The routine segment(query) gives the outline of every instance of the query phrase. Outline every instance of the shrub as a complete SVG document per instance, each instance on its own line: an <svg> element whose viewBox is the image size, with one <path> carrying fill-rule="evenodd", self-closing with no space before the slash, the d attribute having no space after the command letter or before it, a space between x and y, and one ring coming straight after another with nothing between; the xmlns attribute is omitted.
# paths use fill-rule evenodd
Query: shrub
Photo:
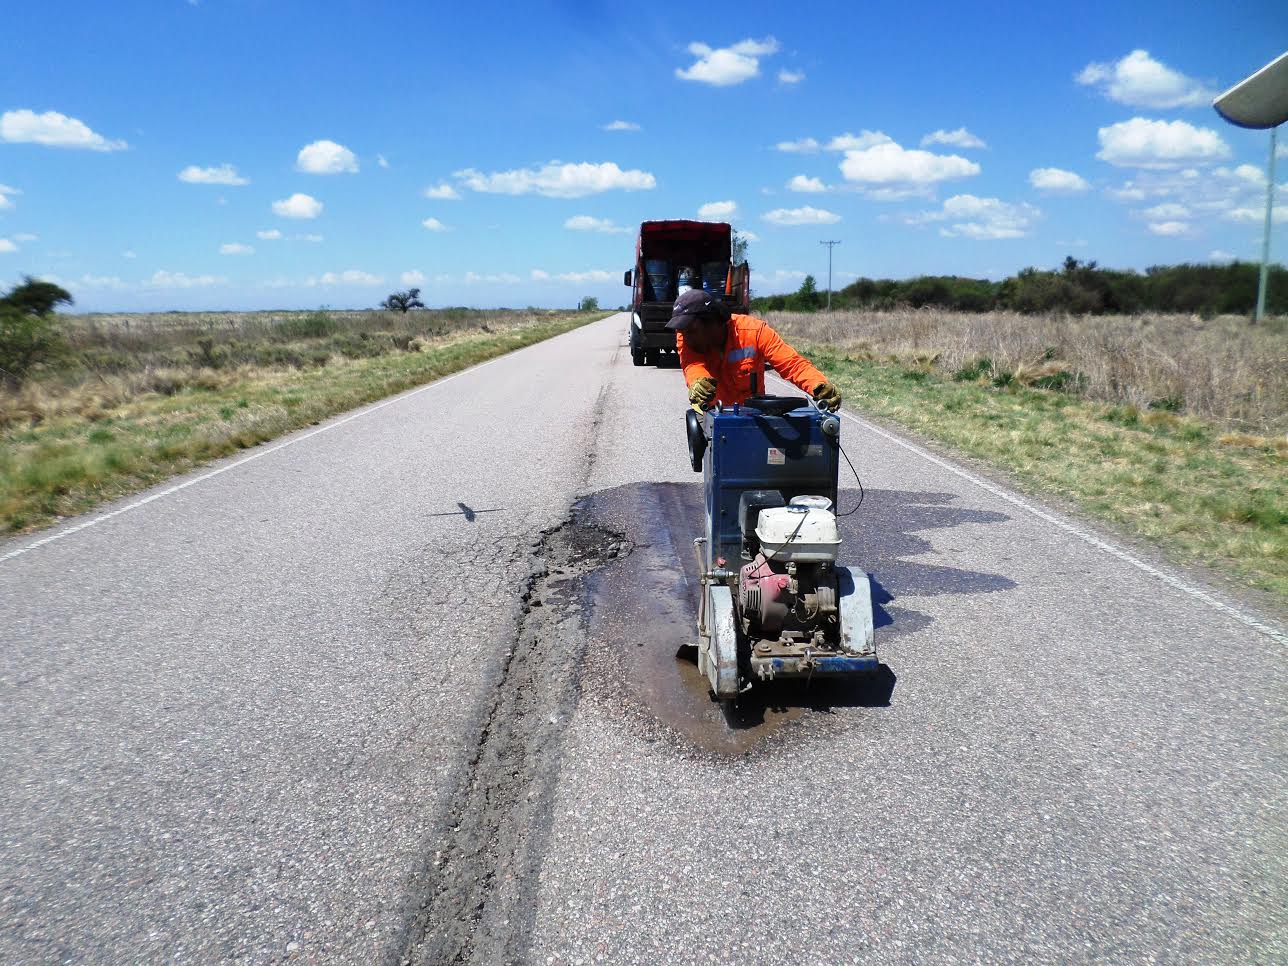
<svg viewBox="0 0 1288 966"><path fill-rule="evenodd" d="M47 314L33 314L0 305L0 379L14 388L21 385L33 367L50 359L63 344L57 317Z"/></svg>
<svg viewBox="0 0 1288 966"><path fill-rule="evenodd" d="M305 316L291 317L281 322L277 327L277 332L280 337L287 339L312 338L322 338L334 334L338 328L336 321L325 311L320 309Z"/></svg>

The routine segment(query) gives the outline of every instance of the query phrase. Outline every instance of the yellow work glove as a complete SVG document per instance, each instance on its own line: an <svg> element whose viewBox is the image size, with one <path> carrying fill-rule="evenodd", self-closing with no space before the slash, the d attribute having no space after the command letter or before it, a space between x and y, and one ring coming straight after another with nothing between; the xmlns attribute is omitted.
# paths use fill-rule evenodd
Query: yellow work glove
<svg viewBox="0 0 1288 966"><path fill-rule="evenodd" d="M842 406L842 396L838 389L830 383L825 381L816 386L812 394L814 398L830 411L835 412Z"/></svg>
<svg viewBox="0 0 1288 966"><path fill-rule="evenodd" d="M689 388L689 401L692 408L701 414L714 399L716 394L716 381L710 377L700 377Z"/></svg>

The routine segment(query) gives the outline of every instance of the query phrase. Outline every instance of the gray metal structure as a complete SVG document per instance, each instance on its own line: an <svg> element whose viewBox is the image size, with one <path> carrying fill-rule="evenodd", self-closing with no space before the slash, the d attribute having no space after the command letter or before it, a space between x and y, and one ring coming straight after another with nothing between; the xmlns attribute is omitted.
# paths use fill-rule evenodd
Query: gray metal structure
<svg viewBox="0 0 1288 966"><path fill-rule="evenodd" d="M1276 128L1288 119L1288 51L1265 66L1229 89L1213 101L1213 108L1226 120L1240 127L1270 130L1269 156L1267 166L1266 204L1255 320L1260 322L1264 316L1268 272L1275 179L1275 166L1277 145Z"/></svg>
<svg viewBox="0 0 1288 966"><path fill-rule="evenodd" d="M831 311L832 283L832 250L834 246L842 242L838 240L826 240L819 243L827 246L829 254L828 257L829 261L827 295L827 310Z"/></svg>

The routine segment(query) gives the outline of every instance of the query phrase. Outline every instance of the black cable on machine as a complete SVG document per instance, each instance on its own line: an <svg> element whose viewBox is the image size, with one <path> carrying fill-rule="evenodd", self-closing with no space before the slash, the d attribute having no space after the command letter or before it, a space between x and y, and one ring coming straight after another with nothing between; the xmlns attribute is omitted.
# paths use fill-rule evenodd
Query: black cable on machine
<svg viewBox="0 0 1288 966"><path fill-rule="evenodd" d="M843 514L838 513L837 517L845 517L850 515L857 511L863 504L865 496L865 490L858 474L848 456L838 442L838 448L852 472L860 489L860 498L855 507Z"/></svg>

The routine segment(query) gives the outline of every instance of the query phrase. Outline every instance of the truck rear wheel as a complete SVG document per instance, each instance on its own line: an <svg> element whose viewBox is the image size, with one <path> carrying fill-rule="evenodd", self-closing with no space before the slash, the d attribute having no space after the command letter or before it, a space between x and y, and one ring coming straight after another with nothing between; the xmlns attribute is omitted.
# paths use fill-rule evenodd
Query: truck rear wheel
<svg viewBox="0 0 1288 966"><path fill-rule="evenodd" d="M646 350L639 346L637 334L638 330L633 325L630 331L629 342L629 347L633 365L637 367L643 366L647 364L647 354Z"/></svg>

